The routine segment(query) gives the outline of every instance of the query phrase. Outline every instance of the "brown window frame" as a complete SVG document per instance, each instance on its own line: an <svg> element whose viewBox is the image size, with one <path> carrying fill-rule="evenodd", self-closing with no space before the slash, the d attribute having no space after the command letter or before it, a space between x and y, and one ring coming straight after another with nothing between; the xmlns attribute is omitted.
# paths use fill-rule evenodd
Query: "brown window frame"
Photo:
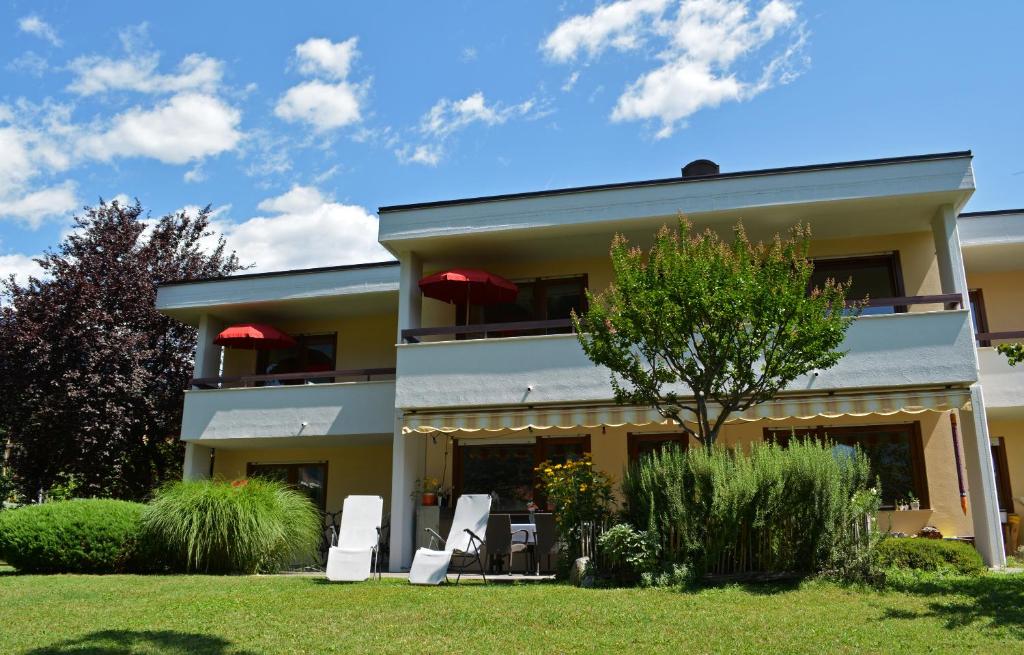
<svg viewBox="0 0 1024 655"><path fill-rule="evenodd" d="M975 314L974 318L977 325L976 333L989 333L989 327L982 288L968 289L968 297L972 312ZM991 346L991 341L985 340L977 342L980 347L987 347Z"/></svg>
<svg viewBox="0 0 1024 655"><path fill-rule="evenodd" d="M903 431L908 433L911 457L911 470L913 491L921 504L921 509L930 509L931 507L924 452L923 438L920 422L914 421L909 423L877 424L854 426L826 426L822 425L794 429L763 427L763 440L786 446L791 433L798 437L811 437L822 440L826 436L837 436L853 434L861 435L873 432L884 432ZM881 508L885 510L894 509L890 504Z"/></svg>
<svg viewBox="0 0 1024 655"><path fill-rule="evenodd" d="M881 254L811 258L811 262L817 267L819 262L835 265L837 262L841 268L853 269L868 264L884 263L888 265L890 274L890 280L896 293L894 297L905 297L906 293L899 251L894 251ZM894 306L894 313L904 313L908 311L908 306ZM835 280L845 284L847 278ZM848 300L862 300L854 298L848 298Z"/></svg>
<svg viewBox="0 0 1024 655"><path fill-rule="evenodd" d="M591 454L591 434L583 435L547 437L537 437L533 446L533 469L537 468L547 458L546 445L564 445L583 444L583 454ZM452 451L452 488L453 496L456 500L462 493L463 481L463 472L461 448L468 446L500 446L505 444L496 443L490 444L485 440L478 440L468 439L462 444L459 439L454 439ZM536 491L533 501L543 508L544 502L543 495ZM536 489L540 478L535 472L531 481L532 488ZM529 446L527 442L522 446Z"/></svg>
<svg viewBox="0 0 1024 655"><path fill-rule="evenodd" d="M998 473L997 480L997 493L1000 511L1011 513L1014 512L1014 507L1008 460L1005 441L1005 437L998 437L994 439L995 443L991 443L991 450L993 459L993 463Z"/></svg>
<svg viewBox="0 0 1024 655"><path fill-rule="evenodd" d="M689 435L681 432L640 432L638 433L627 433L627 442L628 462L633 463L639 460L640 454L640 444L652 442L667 443L676 443L680 445L681 449L685 451L689 448Z"/></svg>
<svg viewBox="0 0 1024 655"><path fill-rule="evenodd" d="M298 372L307 372L316 373L308 370L307 354L308 350L307 343L319 341L327 342L329 340L333 343L331 370L337 370L338 340L337 332L293 334L300 356L300 365L304 370ZM257 375L265 373L268 362L270 350L262 350L257 353L256 370Z"/></svg>
<svg viewBox="0 0 1024 655"><path fill-rule="evenodd" d="M318 467L322 469L323 477L323 500L319 508L322 511L326 512L328 481L328 461L314 462L247 462L246 471L247 477L253 477L255 469L260 468L283 468L287 470L287 475L286 484L293 486L297 486L298 482L298 471L299 467Z"/></svg>

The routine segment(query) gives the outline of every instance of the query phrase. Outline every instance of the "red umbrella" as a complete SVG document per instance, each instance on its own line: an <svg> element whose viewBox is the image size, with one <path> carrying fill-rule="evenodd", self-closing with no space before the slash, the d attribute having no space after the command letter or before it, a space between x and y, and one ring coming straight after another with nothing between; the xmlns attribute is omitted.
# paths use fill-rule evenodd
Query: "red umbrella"
<svg viewBox="0 0 1024 655"><path fill-rule="evenodd" d="M219 333L214 340L214 344L232 348L259 350L287 349L296 345L296 341L289 335L271 326L252 323L248 323L231 326Z"/></svg>
<svg viewBox="0 0 1024 655"><path fill-rule="evenodd" d="M469 323L469 304L485 305L515 302L519 288L509 280L489 272L475 269L451 269L422 278L419 282L419 287L425 296L451 303L464 302L466 306L466 323Z"/></svg>
<svg viewBox="0 0 1024 655"><path fill-rule="evenodd" d="M451 303L456 302L467 302L473 304L493 304L514 302L518 293L518 288L514 283L498 275L485 271L473 269L451 269L422 278L419 282L419 287L425 296Z"/></svg>

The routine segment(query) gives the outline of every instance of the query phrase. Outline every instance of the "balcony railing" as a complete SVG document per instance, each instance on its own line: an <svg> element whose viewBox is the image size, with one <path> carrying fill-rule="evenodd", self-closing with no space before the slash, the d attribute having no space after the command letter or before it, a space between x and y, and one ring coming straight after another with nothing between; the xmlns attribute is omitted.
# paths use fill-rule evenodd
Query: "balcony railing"
<svg viewBox="0 0 1024 655"><path fill-rule="evenodd" d="M572 331L572 323L570 319L555 319L551 320L508 322L404 329L401 333L404 343L419 343L423 337L432 337L436 336L460 338L498 338L536 334L563 333ZM963 297L960 293L942 294L871 299L866 303L866 307L893 307L900 311L911 305L932 304L941 304L946 309L960 309L963 304ZM851 301L848 305L853 305L857 301Z"/></svg>
<svg viewBox="0 0 1024 655"><path fill-rule="evenodd" d="M264 386L275 386L279 384L305 384L313 381L346 382L389 380L395 379L396 368L368 368L364 369L356 369L270 374L260 374L237 376L226 376L199 378L191 378L189 385L189 389L213 389Z"/></svg>
<svg viewBox="0 0 1024 655"><path fill-rule="evenodd" d="M979 345L985 346L990 345L991 341L1004 340L1024 339L1024 330L1015 330L1013 331L987 332L978 333L975 335Z"/></svg>

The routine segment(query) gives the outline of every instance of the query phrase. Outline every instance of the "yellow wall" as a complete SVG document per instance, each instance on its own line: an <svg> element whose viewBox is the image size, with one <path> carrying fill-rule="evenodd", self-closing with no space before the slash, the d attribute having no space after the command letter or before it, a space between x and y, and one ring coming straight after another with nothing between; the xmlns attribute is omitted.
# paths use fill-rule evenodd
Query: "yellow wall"
<svg viewBox="0 0 1024 655"><path fill-rule="evenodd" d="M879 528L913 534L926 525L934 525L946 536L962 536L973 534L969 512L965 516L961 510L948 413L928 412L916 415L904 414L882 417L850 417L843 419L802 422L759 422L732 424L725 427L720 436L720 443L732 447L763 440L763 427L778 428L820 426L842 426L920 422L924 452L930 507L918 511L882 512L879 517ZM595 467L607 472L616 481L620 480L628 461L627 432L663 432L667 429L654 426L643 428L624 427L590 430L592 454ZM444 486L452 485L451 446L444 437L438 437L435 444L430 438L417 436L407 438L421 439L426 452L427 475L440 478L444 467ZM530 436L522 432L490 435L486 437L472 436L464 437L474 443L480 440ZM580 435L581 431L556 431L544 433L550 436ZM1024 464L1024 431L1021 431L1019 458ZM444 454L447 447L448 454L446 467Z"/></svg>
<svg viewBox="0 0 1024 655"><path fill-rule="evenodd" d="M1015 271L980 273L967 273L968 285L970 289L981 289L989 328L991 332L1024 330L1024 271Z"/></svg>
<svg viewBox="0 0 1024 655"><path fill-rule="evenodd" d="M390 444L363 446L347 446L328 448L266 448L228 449L218 448L215 453L214 476L226 479L245 478L248 463L310 463L327 462L327 511L339 511L345 497L352 494L365 495L381 495L385 500L385 507L390 507L392 453Z"/></svg>
<svg viewBox="0 0 1024 655"><path fill-rule="evenodd" d="M397 330L397 314L351 317L337 319L274 322L274 326L292 335L337 332L336 356L336 366L338 370L373 368L391 368L395 366L396 356L395 346ZM230 376L253 374L256 367L256 351L233 349L225 349L224 374Z"/></svg>

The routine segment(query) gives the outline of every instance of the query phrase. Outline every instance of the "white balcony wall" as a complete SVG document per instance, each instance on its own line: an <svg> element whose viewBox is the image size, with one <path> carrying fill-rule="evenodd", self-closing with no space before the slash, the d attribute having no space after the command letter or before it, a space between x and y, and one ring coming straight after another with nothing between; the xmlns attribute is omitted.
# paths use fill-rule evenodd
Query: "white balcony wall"
<svg viewBox="0 0 1024 655"><path fill-rule="evenodd" d="M551 335L500 339L452 341L399 345L397 363L396 406L402 409L508 406L526 403L571 403L607 401L613 396L607 369L595 367L582 351L574 335ZM907 387L970 383L977 380L972 331L967 310L864 316L849 329L845 346L850 351L835 368L795 380L790 391L825 391L880 387Z"/></svg>
<svg viewBox="0 0 1024 655"><path fill-rule="evenodd" d="M978 355L980 367L980 381L984 390L985 404L991 411L1006 408L1024 408L1024 364L1020 364L1015 367L1011 366L1005 356L997 352L994 347L978 348Z"/></svg>
<svg viewBox="0 0 1024 655"><path fill-rule="evenodd" d="M184 441L201 441L235 439L392 434L394 427L395 381L384 381L204 390L186 391L181 436Z"/></svg>

